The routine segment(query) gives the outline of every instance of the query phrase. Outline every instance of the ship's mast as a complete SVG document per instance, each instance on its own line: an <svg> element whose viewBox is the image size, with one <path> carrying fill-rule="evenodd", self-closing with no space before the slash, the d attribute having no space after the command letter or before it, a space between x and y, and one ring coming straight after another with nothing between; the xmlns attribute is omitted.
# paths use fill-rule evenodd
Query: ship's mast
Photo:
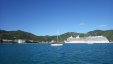
<svg viewBox="0 0 113 64"><path fill-rule="evenodd" d="M57 29L57 44L59 41L59 31Z"/></svg>
<svg viewBox="0 0 113 64"><path fill-rule="evenodd" d="M57 36L57 44L58 42L58 34Z"/></svg>

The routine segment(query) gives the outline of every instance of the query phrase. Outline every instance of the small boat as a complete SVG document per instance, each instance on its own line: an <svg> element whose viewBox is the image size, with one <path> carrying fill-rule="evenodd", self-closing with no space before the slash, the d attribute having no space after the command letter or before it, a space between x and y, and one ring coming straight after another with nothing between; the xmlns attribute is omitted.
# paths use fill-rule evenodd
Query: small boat
<svg viewBox="0 0 113 64"><path fill-rule="evenodd" d="M92 43L86 43L89 44L94 44Z"/></svg>
<svg viewBox="0 0 113 64"><path fill-rule="evenodd" d="M55 43L51 44L51 46L62 46L64 44L60 44Z"/></svg>
<svg viewBox="0 0 113 64"><path fill-rule="evenodd" d="M59 36L57 34L57 41L55 42L56 41L52 41L51 46L62 46L64 44L60 42L59 41Z"/></svg>

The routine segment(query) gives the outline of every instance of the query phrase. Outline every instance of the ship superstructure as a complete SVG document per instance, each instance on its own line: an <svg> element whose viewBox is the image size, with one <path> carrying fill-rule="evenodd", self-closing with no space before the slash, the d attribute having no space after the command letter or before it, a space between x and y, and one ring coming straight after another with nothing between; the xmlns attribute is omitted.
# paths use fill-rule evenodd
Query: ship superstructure
<svg viewBox="0 0 113 64"><path fill-rule="evenodd" d="M83 37L79 37L79 35L76 37L72 37L72 36L68 38L66 38L68 39L63 42L68 43L90 43L88 44L97 43L109 43L109 41L106 37L102 36L93 36Z"/></svg>

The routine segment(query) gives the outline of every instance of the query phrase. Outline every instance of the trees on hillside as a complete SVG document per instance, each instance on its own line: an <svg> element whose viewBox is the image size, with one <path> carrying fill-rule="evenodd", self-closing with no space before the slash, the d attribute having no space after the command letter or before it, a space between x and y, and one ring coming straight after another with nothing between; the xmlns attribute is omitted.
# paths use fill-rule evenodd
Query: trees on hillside
<svg viewBox="0 0 113 64"><path fill-rule="evenodd" d="M56 40L57 38L57 36L38 36L31 33L19 30L15 31L10 31L0 30L0 38L3 39L12 39L10 40L19 39L24 39L37 41L42 42L40 41L50 42L52 40ZM105 36L107 37L109 41L113 41L113 30L105 30L107 31L99 30L93 30L95 31L90 31L87 33L79 33L73 32L69 32L59 35L59 40L62 41L63 41L67 38L71 36L76 37L78 34L80 37L93 36L102 36L100 35Z"/></svg>

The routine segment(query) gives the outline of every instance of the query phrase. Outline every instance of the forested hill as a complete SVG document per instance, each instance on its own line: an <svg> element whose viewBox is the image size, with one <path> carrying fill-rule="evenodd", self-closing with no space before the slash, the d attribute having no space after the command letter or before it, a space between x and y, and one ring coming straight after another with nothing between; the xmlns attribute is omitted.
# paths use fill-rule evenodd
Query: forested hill
<svg viewBox="0 0 113 64"><path fill-rule="evenodd" d="M20 30L14 31L12 31L0 30L0 38L3 39L10 39L8 40L21 39L31 40L38 41L51 41L52 39L56 39L56 36L38 36L31 33Z"/></svg>
<svg viewBox="0 0 113 64"><path fill-rule="evenodd" d="M0 30L1 37L4 39L32 39L32 38L37 36L31 33L20 30L14 31L10 31Z"/></svg>
<svg viewBox="0 0 113 64"><path fill-rule="evenodd" d="M56 36L41 36L35 35L31 33L20 30L14 31L12 31L0 30L0 38L3 39L12 39L10 40L17 39L28 39L29 40L40 41L38 42L42 41L46 41L50 42L52 40L56 40ZM59 35L59 39L62 41L64 41L66 38L71 36L76 37L78 34L80 37L93 36L102 36L100 35L105 36L110 40L108 41L113 41L113 30L104 30L106 31L100 30L93 30L95 31L90 31L86 33L79 33L73 32L69 32Z"/></svg>

